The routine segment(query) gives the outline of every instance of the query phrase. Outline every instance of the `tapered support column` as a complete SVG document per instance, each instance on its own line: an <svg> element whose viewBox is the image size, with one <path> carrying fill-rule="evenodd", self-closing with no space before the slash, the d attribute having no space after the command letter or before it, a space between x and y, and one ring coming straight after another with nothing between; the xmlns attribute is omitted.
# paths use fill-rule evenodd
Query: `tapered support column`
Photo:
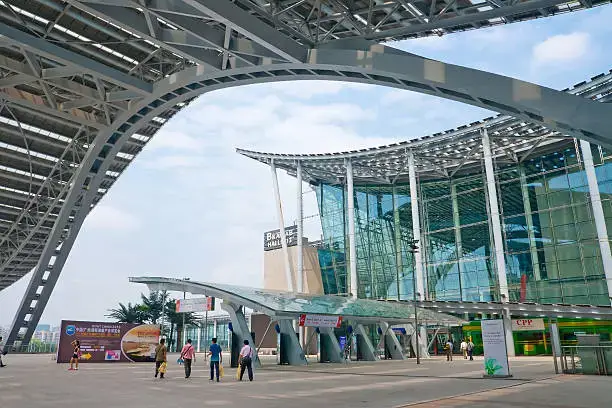
<svg viewBox="0 0 612 408"><path fill-rule="evenodd" d="M387 322L380 322L379 326L382 332L384 344L390 355L393 360L403 360L406 358L402 351L402 347L399 341Z"/></svg>
<svg viewBox="0 0 612 408"><path fill-rule="evenodd" d="M296 335L296 333L291 320L280 320L279 323L280 329L280 333L282 336L286 336L287 341L283 343L283 347L288 347L288 350L285 350L287 358L288 365L306 365L307 363L302 347Z"/></svg>
<svg viewBox="0 0 612 408"><path fill-rule="evenodd" d="M413 152L409 152L408 157L409 176L410 190L411 208L413 231L413 239L420 242L421 238L420 233L420 216L418 202L418 186L416 176L416 172L414 156ZM416 277L416 288L418 295L416 300L422 300L426 298L424 287L424 277L421 252L419 251L414 253L415 259L415 269L414 273Z"/></svg>
<svg viewBox="0 0 612 408"><path fill-rule="evenodd" d="M363 360L368 361L374 361L378 360L375 349L369 336L365 328L362 324L357 324L355 329L355 333L358 337L358 344L357 346Z"/></svg>
<svg viewBox="0 0 612 408"><path fill-rule="evenodd" d="M509 300L509 291L507 281L504 250L501 225L501 219L499 210L498 199L490 142L486 127L482 131L482 141L489 205L491 225L493 236L496 267L497 270L501 302L506 304ZM513 356L515 355L510 316L507 309L502 309L504 318L506 342L508 356Z"/></svg>
<svg viewBox="0 0 612 408"><path fill-rule="evenodd" d="M425 327L420 327L419 330L418 342L419 352L420 358L429 358L431 357L428 351L427 336ZM411 336L411 344L416 353L417 344L416 343L418 337L414 335L415 331L413 324L409 324L405 327L407 327L407 334Z"/></svg>
<svg viewBox="0 0 612 408"><path fill-rule="evenodd" d="M260 367L261 363L258 357L256 345L251 335L246 318L241 307L229 302L224 302L220 304L222 308L229 313L233 328L233 335L238 336L241 341L248 340L250 345L251 345L254 353L253 362L255 367Z"/></svg>
<svg viewBox="0 0 612 408"><path fill-rule="evenodd" d="M353 298L358 298L358 292L357 261L355 237L355 222L354 199L353 172L352 165L350 159L346 161L346 174L347 196L347 209L349 252L350 284L350 291Z"/></svg>
<svg viewBox="0 0 612 408"><path fill-rule="evenodd" d="M525 214L530 253L531 255L533 268L534 278L538 282L541 278L541 274L538 258L537 246L535 240L535 233L533 225L533 217L525 173L524 168L520 166L520 181Z"/></svg>
<svg viewBox="0 0 612 408"><path fill-rule="evenodd" d="M343 361L343 351L341 348L333 328L324 327L319 329L320 333L320 342L319 346L320 362L330 362L339 363Z"/></svg>
<svg viewBox="0 0 612 408"><path fill-rule="evenodd" d="M606 223L600 196L599 188L596 176L591 149L589 142L585 141L580 141L584 165L588 183L594 220L596 227L599 244L608 291L608 296L612 298L612 258Z"/></svg>
<svg viewBox="0 0 612 408"><path fill-rule="evenodd" d="M279 188L276 166L273 159L270 164L272 175L273 186L277 210L277 215L279 224L280 238L283 252L285 267L285 271L288 291L293 292L295 287L293 283L293 275L290 262L288 248L286 240L285 228L283 211Z"/></svg>

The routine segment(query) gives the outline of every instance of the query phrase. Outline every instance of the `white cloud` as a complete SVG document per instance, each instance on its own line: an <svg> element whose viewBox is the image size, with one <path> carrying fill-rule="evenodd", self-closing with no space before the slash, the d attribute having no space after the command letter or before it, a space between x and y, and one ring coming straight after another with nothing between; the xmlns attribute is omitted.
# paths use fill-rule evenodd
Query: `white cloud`
<svg viewBox="0 0 612 408"><path fill-rule="evenodd" d="M147 145L147 149L164 149L187 150L199 150L203 147L201 141L196 137L191 136L184 133L175 131L168 127L164 127L159 131Z"/></svg>
<svg viewBox="0 0 612 408"><path fill-rule="evenodd" d="M585 56L589 47L590 37L588 33L582 32L574 32L570 34L556 35L548 38L542 42L536 44L533 48L532 54L535 64L542 65L560 63L565 63L579 60Z"/></svg>
<svg viewBox="0 0 612 408"><path fill-rule="evenodd" d="M140 220L135 216L118 208L104 204L100 204L95 207L86 219L83 229L88 228L99 230L130 231L133 231L139 228L141 224Z"/></svg>
<svg viewBox="0 0 612 408"><path fill-rule="evenodd" d="M203 162L202 156L182 155L170 155L166 156L155 157L153 160L147 160L143 163L147 168L160 170L164 170L186 168L191 168L198 167L202 166Z"/></svg>

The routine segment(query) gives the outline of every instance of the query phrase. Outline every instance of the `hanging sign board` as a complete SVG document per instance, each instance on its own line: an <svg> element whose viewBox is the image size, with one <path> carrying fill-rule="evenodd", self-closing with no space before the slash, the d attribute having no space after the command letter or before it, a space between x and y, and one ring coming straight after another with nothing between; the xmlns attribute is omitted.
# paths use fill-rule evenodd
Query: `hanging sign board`
<svg viewBox="0 0 612 408"><path fill-rule="evenodd" d="M535 319L512 319L512 331L545 331L544 321L540 317Z"/></svg>
<svg viewBox="0 0 612 408"><path fill-rule="evenodd" d="M506 377L510 376L505 336L504 329L503 320L499 319L497 320L481 320L481 326L484 351L485 373L485 377Z"/></svg>
<svg viewBox="0 0 612 408"><path fill-rule="evenodd" d="M342 320L342 316L313 315L309 314L301 314L299 320L299 326L321 327L338 328L341 326Z"/></svg>
<svg viewBox="0 0 612 408"><path fill-rule="evenodd" d="M199 312L203 312L210 311L214 309L214 297L197 297L199 298L181 299L176 300L176 313Z"/></svg>
<svg viewBox="0 0 612 408"><path fill-rule="evenodd" d="M282 247L280 229L269 231L264 233L264 251L274 250ZM286 242L288 247L292 246L296 246L298 242L297 231L297 226L291 226L285 228L285 234Z"/></svg>

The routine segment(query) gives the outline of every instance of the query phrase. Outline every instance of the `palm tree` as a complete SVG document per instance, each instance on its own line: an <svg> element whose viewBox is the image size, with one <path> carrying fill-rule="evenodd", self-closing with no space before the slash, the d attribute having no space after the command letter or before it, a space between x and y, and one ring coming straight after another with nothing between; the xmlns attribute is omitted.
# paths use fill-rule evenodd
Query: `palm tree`
<svg viewBox="0 0 612 408"><path fill-rule="evenodd" d="M110 313L105 316L115 319L119 323L143 323L146 319L146 314L144 309L142 305L137 304L133 305L128 302L127 306L122 303L119 303L119 308L115 309L109 309Z"/></svg>
<svg viewBox="0 0 612 408"><path fill-rule="evenodd" d="M164 305L168 296L167 291L151 291L148 297L141 293L141 299L144 307L146 311L146 318L150 324L158 324L158 321L160 321L164 315Z"/></svg>
<svg viewBox="0 0 612 408"><path fill-rule="evenodd" d="M170 337L169 341L170 345L174 344L173 338L174 328L176 325L177 337L177 342L176 340L177 349L183 342L182 336L183 328L183 316L185 325L198 325L199 321L196 314L191 312L185 313L176 313L176 299L169 299L165 305L165 315L170 326Z"/></svg>

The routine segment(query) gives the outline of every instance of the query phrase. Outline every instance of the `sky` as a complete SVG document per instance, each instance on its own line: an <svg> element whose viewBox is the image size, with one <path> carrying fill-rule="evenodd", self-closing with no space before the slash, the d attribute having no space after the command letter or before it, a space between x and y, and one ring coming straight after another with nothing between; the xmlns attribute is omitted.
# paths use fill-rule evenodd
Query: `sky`
<svg viewBox="0 0 612 408"><path fill-rule="evenodd" d="M292 153L319 153L350 150L397 142L446 130L490 116L495 113L459 103L408 91L365 85L318 81L254 85L217 91L202 96L167 123L150 142L86 219L42 318L41 323L58 324L63 319L104 320L108 309L120 303L137 302L147 287L127 282L130 276L189 277L193 280L254 286L263 285L263 233L278 227L269 167L234 153L236 147L262 151ZM444 36L387 44L416 54L446 62L489 71L559 89L581 82L612 68L612 7L604 6L582 12L566 14L551 18ZM29 275L0 293L0 326L9 326L29 281ZM286 225L293 224L296 216L296 180L280 171L279 178ZM321 237L315 194L304 184L305 233L312 241Z"/></svg>

